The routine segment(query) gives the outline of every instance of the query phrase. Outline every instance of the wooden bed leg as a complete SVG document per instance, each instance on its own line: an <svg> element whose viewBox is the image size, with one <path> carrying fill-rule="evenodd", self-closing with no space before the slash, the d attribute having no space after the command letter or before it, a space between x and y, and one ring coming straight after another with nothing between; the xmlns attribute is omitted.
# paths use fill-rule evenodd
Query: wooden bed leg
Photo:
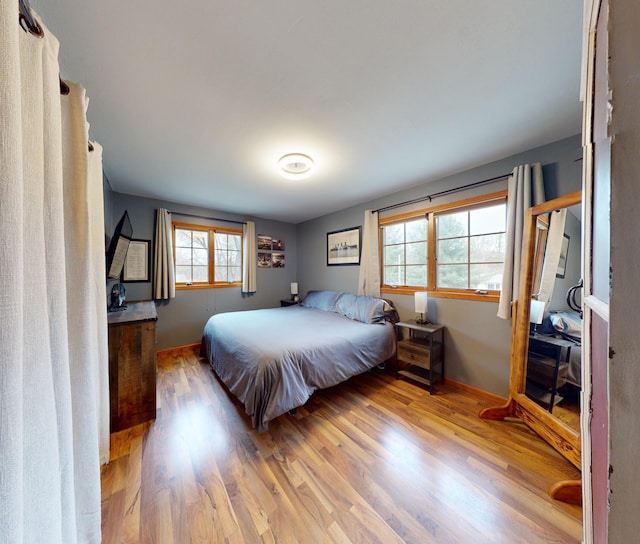
<svg viewBox="0 0 640 544"><path fill-rule="evenodd" d="M582 505L582 484L581 480L562 480L554 484L549 488L548 493L553 499L574 504Z"/></svg>
<svg viewBox="0 0 640 544"><path fill-rule="evenodd" d="M499 406L489 407L484 409L479 412L479 417L483 419L494 420L503 420L507 417L515 417L515 409L516 405L512 399L509 399L504 406Z"/></svg>

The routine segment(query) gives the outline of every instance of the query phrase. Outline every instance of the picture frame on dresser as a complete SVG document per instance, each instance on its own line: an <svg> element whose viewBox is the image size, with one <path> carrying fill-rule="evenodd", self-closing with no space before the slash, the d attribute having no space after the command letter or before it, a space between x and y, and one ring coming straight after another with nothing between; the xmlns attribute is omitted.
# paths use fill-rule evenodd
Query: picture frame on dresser
<svg viewBox="0 0 640 544"><path fill-rule="evenodd" d="M327 234L327 266L360 265L361 241L361 226L329 232Z"/></svg>

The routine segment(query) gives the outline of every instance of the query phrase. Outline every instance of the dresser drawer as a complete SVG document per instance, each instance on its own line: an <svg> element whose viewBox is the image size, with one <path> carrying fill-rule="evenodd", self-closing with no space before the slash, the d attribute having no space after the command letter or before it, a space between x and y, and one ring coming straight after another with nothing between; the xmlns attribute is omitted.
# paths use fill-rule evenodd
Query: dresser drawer
<svg viewBox="0 0 640 544"><path fill-rule="evenodd" d="M397 355L397 359L401 362L419 366L427 369L431 368L431 360L440 361L442 346L438 343L434 343L432 353L427 343L418 341L414 339L407 339L398 342Z"/></svg>

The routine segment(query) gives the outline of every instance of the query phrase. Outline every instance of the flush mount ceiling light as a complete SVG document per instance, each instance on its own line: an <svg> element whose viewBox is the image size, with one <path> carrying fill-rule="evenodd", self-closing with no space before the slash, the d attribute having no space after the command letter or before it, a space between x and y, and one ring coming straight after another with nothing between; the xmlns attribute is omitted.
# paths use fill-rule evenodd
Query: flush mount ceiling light
<svg viewBox="0 0 640 544"><path fill-rule="evenodd" d="M293 153L282 156L278 163L278 168L281 175L288 179L303 179L309 177L313 172L314 164L312 159L306 155L297 153Z"/></svg>

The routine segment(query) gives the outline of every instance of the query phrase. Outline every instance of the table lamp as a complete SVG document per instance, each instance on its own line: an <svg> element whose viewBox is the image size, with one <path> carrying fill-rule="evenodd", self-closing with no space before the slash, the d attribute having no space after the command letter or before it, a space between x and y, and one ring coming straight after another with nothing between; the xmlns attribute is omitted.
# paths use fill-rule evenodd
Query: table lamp
<svg viewBox="0 0 640 544"><path fill-rule="evenodd" d="M298 295L298 283L296 282L291 282L290 286L291 300L293 301L297 301Z"/></svg>
<svg viewBox="0 0 640 544"><path fill-rule="evenodd" d="M543 301L533 299L531 300L530 313L530 321L533 325L532 335L537 337L537 325L541 324L543 320L546 303Z"/></svg>
<svg viewBox="0 0 640 544"><path fill-rule="evenodd" d="M420 324L424 324L429 323L428 319L426 318L428 298L427 292L423 291L419 291L414 293L415 301L415 312L420 314L419 318L416 318L416 323Z"/></svg>

